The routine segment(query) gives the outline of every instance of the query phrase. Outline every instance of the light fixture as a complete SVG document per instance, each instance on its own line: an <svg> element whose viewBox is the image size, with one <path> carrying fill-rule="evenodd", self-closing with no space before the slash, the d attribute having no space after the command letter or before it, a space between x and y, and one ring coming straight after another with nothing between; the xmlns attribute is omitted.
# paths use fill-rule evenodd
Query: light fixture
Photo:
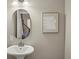
<svg viewBox="0 0 79 59"><path fill-rule="evenodd" d="M18 4L18 2L17 1L13 1L12 4L13 6L17 6Z"/></svg>
<svg viewBox="0 0 79 59"><path fill-rule="evenodd" d="M26 2L23 2L23 6L25 6L30 7L31 5L28 1L24 1Z"/></svg>
<svg viewBox="0 0 79 59"><path fill-rule="evenodd" d="M16 0L12 2L12 5L15 6L31 6L31 3L30 5L28 1L20 0Z"/></svg>
<svg viewBox="0 0 79 59"><path fill-rule="evenodd" d="M23 2L24 5L29 5L29 2Z"/></svg>

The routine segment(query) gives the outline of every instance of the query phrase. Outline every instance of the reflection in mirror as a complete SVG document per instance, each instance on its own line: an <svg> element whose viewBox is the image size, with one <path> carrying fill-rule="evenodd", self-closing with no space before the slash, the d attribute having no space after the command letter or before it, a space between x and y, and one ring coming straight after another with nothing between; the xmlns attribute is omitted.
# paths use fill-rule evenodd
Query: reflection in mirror
<svg viewBox="0 0 79 59"><path fill-rule="evenodd" d="M22 9L19 9L15 11L13 15L14 25L14 34L16 38L20 39L24 39L29 36L31 29L31 20L30 16L28 12Z"/></svg>

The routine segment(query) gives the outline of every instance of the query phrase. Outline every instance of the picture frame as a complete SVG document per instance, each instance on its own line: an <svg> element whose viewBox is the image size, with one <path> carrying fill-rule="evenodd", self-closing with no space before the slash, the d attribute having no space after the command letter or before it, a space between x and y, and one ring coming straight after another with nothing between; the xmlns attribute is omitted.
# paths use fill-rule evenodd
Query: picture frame
<svg viewBox="0 0 79 59"><path fill-rule="evenodd" d="M49 32L47 33L52 32L58 32L58 12L43 12L42 15L42 32L44 33Z"/></svg>

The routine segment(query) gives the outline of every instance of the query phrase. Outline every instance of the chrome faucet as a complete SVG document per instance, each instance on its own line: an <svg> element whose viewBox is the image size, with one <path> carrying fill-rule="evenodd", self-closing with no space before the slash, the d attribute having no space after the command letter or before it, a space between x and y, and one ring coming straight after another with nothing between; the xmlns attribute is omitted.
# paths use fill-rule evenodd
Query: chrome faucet
<svg viewBox="0 0 79 59"><path fill-rule="evenodd" d="M24 45L24 43L22 39L19 39L18 45L19 47L23 47Z"/></svg>

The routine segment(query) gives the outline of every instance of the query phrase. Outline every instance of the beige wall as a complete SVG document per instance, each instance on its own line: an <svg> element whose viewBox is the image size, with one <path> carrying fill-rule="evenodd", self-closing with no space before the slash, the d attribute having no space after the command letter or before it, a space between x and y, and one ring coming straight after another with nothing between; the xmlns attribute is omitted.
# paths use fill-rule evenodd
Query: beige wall
<svg viewBox="0 0 79 59"><path fill-rule="evenodd" d="M66 38L65 43L65 59L71 59L71 0L65 0L65 9L66 21L66 31L65 40Z"/></svg>
<svg viewBox="0 0 79 59"><path fill-rule="evenodd" d="M34 53L26 58L24 59L64 59L64 51L65 41L64 43L65 39L65 35L63 34L65 34L64 27L65 29L65 25L64 12L65 12L64 9L65 9L64 6L65 8L64 4L65 4L64 2L66 1L62 0L28 0L32 6L28 6L26 5L22 7L23 6L16 7L18 6L13 6L11 5L12 1L10 0L8 0L8 20L7 18L8 26L8 31L7 29L8 33L7 32L8 36L8 39L7 37L8 42L7 40L8 44L7 42L8 46L9 46L13 44L16 44L16 41L18 41L11 36L9 38L9 34L10 35L12 35L13 31L12 30L12 20L13 22L12 18L12 14L16 9L21 8L21 7L29 12L31 17L32 25L32 32L31 32L29 37L24 40L25 44L28 44L34 46L35 50ZM59 14L59 31L58 33L54 33L44 34L42 32L42 12L58 12ZM10 57L12 56L8 56L8 59L12 58ZM14 57L13 59L15 59ZM11 40L10 38L11 37Z"/></svg>

